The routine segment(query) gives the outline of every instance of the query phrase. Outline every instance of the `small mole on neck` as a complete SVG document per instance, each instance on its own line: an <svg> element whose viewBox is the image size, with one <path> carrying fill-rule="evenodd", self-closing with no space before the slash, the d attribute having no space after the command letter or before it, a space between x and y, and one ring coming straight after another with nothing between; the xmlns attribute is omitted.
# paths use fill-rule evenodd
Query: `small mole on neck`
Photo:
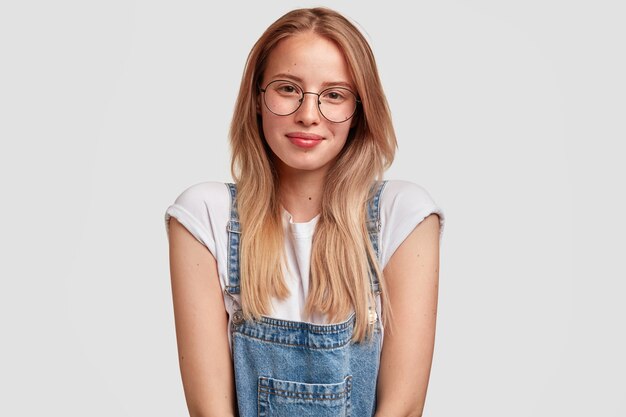
<svg viewBox="0 0 626 417"><path fill-rule="evenodd" d="M311 200L313 198L310 197L307 199Z"/></svg>

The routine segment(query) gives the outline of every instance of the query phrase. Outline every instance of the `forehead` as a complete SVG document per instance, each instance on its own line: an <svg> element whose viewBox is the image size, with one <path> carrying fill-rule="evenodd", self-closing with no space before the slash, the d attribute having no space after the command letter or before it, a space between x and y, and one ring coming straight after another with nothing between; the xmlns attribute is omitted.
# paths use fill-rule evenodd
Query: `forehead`
<svg viewBox="0 0 626 417"><path fill-rule="evenodd" d="M277 78L283 73L302 80L304 88L335 82L344 82L352 84L349 68L344 56L338 46L332 41L313 33L305 33L292 36L282 40L278 43L269 55L263 79L265 83Z"/></svg>

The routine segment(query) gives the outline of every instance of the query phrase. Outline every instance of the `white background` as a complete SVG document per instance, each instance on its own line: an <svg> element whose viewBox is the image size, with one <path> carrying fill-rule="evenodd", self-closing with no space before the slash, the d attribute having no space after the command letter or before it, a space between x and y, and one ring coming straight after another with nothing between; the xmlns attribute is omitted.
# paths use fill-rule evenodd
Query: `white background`
<svg viewBox="0 0 626 417"><path fill-rule="evenodd" d="M626 416L625 236L624 157L626 94L626 12L621 1L441 1L332 2L326 3L360 24L374 48L399 139L398 157L386 178L411 180L425 187L447 215L441 257L439 316L435 354L424 416L568 416ZM225 2L217 7L206 1L6 1L0 7L0 172L2 207L0 282L0 416L182 416L187 414L178 366L163 213L180 192L199 181L230 181L227 130L247 53L265 28L290 8L319 5L299 2Z"/></svg>

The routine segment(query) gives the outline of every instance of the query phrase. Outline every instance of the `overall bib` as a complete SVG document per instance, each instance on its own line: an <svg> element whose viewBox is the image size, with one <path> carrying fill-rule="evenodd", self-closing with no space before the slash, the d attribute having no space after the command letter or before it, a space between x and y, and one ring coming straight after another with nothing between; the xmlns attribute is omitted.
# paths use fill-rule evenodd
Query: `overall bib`
<svg viewBox="0 0 626 417"><path fill-rule="evenodd" d="M263 316L258 320L244 320L239 302L231 321L232 352L239 417L370 417L374 415L376 404L376 388L381 348L381 325L375 308L370 307L370 322L375 323L372 338L361 343L351 342L355 316L354 312L343 322L324 325L278 319ZM230 220L228 224L228 268L229 282L225 290L229 294L239 294L239 253L240 231L236 203L236 186L229 183L231 198ZM374 185L376 191L367 204L367 225L370 239L378 260L380 223L379 200L386 181ZM378 278L370 271L371 289L376 297L380 295Z"/></svg>

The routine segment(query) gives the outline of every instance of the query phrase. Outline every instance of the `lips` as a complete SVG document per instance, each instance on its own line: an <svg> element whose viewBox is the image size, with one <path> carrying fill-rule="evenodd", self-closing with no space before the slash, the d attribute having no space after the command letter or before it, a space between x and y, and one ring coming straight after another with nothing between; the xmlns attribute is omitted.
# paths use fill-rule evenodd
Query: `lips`
<svg viewBox="0 0 626 417"><path fill-rule="evenodd" d="M286 135L289 140L295 145L304 148L311 148L317 145L322 142L323 138L322 136L314 134L302 132L293 132Z"/></svg>

